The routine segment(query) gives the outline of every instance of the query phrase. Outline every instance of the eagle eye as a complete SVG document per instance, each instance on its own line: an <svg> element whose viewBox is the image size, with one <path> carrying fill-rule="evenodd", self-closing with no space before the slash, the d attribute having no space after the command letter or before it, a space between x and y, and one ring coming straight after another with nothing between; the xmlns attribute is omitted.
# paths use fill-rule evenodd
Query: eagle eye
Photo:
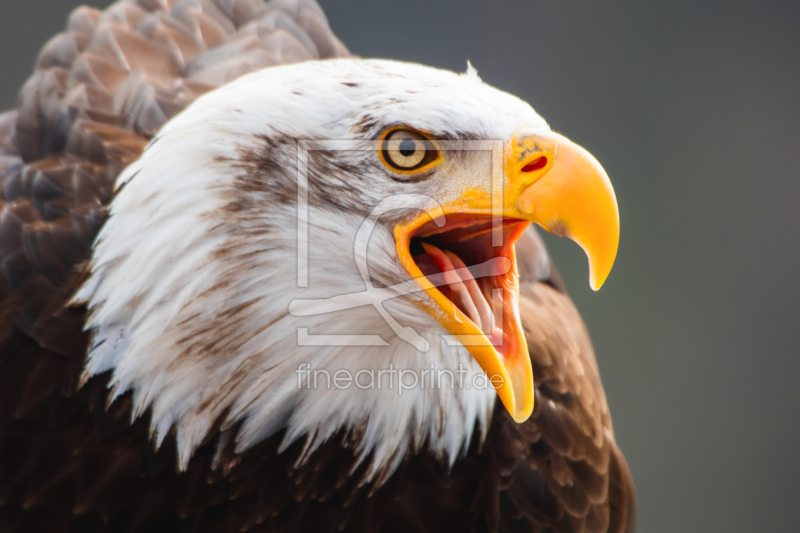
<svg viewBox="0 0 800 533"><path fill-rule="evenodd" d="M388 131L383 137L380 148L380 153L382 161L395 172L404 173L416 173L429 168L441 160L440 153L433 141L423 134L415 130L404 128L396 128Z"/></svg>

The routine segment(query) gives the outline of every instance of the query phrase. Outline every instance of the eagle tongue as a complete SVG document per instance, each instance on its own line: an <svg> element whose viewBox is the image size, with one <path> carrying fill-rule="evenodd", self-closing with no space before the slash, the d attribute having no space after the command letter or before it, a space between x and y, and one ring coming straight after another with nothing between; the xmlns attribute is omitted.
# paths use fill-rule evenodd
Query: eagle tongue
<svg viewBox="0 0 800 533"><path fill-rule="evenodd" d="M460 257L449 251L445 251L445 253L455 268L459 270L460 276L466 287L479 316L479 321L472 320L485 334L489 335L493 333L495 329L495 319L491 308L478 284Z"/></svg>
<svg viewBox="0 0 800 533"><path fill-rule="evenodd" d="M490 335L494 330L494 318L490 307L473 277L462 260L455 254L449 251L444 251L433 245L426 243L421 243L426 252L425 256L431 260L442 274L446 285L452 294L450 298L470 319L478 328Z"/></svg>

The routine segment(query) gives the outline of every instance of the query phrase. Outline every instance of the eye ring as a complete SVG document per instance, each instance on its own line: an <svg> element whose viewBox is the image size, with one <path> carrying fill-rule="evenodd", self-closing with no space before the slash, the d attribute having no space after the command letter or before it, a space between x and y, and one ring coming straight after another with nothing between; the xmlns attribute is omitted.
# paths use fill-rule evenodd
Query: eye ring
<svg viewBox="0 0 800 533"><path fill-rule="evenodd" d="M383 163L395 172L403 174L415 174L428 169L440 162L442 157L434 142L427 136L421 132L408 128L393 128L384 133L380 145L380 156Z"/></svg>

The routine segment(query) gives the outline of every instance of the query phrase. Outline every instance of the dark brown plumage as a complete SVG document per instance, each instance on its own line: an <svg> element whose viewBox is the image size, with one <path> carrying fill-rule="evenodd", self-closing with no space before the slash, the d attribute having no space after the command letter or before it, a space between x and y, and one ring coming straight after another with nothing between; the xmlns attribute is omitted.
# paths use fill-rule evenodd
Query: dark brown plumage
<svg viewBox="0 0 800 533"><path fill-rule="evenodd" d="M256 68L307 59L348 56L315 4L300 1L264 4L259 0L220 1L179 2L168 0L142 0L116 3L103 13L84 7L73 12L66 32L53 38L42 51L34 74L21 91L17 109L0 117L0 455L0 532L216 531L439 531L622 532L635 530L635 498L628 468L614 441L609 413L588 335L552 264L545 270L545 249L532 230L517 244L522 282L520 308L535 374L535 411L527 422L517 425L498 401L485 443L474 441L467 455L449 471L425 453L408 458L381 487L361 483L365 464L350 472L354 459L343 433L325 443L303 467L293 467L302 441L278 455L280 433L239 455L232 449L236 430L214 431L183 473L176 471L174 436L156 453L148 437L148 416L130 424L130 398L127 394L108 406L107 373L78 387L89 338L82 331L85 309L63 307L74 289L113 194L114 179L134 159L163 124L201 94Z"/></svg>

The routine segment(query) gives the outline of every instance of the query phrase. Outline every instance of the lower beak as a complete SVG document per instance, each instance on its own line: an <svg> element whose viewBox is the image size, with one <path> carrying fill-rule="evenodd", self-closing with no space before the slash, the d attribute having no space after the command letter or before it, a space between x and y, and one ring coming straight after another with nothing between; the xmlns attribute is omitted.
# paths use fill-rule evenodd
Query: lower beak
<svg viewBox="0 0 800 533"><path fill-rule="evenodd" d="M607 277L615 260L619 238L619 217L614 191L604 170L587 151L558 134L521 130L505 145L503 172L502 202L491 202L491 190L476 195L479 184L468 185L460 197L444 204L445 226L432 231L430 217L425 213L409 221L396 225L395 232L398 255L411 276L420 284L432 301L420 304L456 339L462 343L482 368L508 411L517 422L524 422L533 411L533 377L530 359L519 313L519 284L514 243L530 222L535 222L551 233L572 238L584 249L589 259L591 287L597 291ZM502 215L503 242L481 237L493 215ZM421 262L436 263L440 277L423 274ZM421 241L425 251L420 255L412 255L412 239ZM476 268L476 261L493 261L492 267ZM453 231L454 250L449 250L448 231ZM485 310L490 307L493 316L488 319ZM461 256L471 257L473 261L462 261ZM474 295L479 285L483 294Z"/></svg>

